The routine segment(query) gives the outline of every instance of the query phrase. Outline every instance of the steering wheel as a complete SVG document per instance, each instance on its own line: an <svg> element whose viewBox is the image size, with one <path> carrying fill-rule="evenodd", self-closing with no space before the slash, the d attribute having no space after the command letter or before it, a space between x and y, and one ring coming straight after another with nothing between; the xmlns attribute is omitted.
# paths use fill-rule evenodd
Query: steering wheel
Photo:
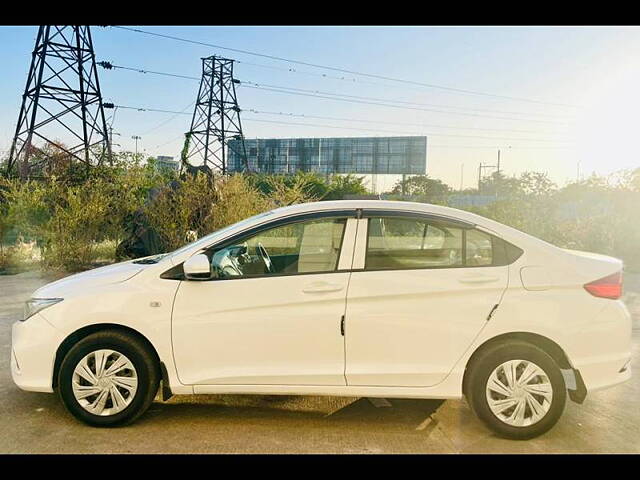
<svg viewBox="0 0 640 480"><path fill-rule="evenodd" d="M274 273L274 269L270 257L262 243L259 242L257 245L257 249L262 260L265 265L265 266L267 273Z"/></svg>

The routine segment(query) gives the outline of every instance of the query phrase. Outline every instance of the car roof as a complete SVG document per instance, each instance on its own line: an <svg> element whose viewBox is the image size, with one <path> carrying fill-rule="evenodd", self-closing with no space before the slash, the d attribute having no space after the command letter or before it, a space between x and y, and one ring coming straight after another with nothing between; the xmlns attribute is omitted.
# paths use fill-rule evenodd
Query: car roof
<svg viewBox="0 0 640 480"><path fill-rule="evenodd" d="M475 224L482 224L485 218L468 212L449 207L425 203L401 201L377 200L335 200L331 201L324 201L304 203L278 208L271 211L274 217L285 217L290 215L320 211L359 209L387 210L429 213L466 221Z"/></svg>

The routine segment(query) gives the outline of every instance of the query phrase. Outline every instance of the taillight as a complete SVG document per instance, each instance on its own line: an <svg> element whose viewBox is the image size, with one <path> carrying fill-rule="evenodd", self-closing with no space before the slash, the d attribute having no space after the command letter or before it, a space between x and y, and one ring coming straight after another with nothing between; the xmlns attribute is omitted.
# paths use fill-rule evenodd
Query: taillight
<svg viewBox="0 0 640 480"><path fill-rule="evenodd" d="M622 293L622 271L613 274L583 285L588 292L597 297L612 299L617 299L621 297Z"/></svg>

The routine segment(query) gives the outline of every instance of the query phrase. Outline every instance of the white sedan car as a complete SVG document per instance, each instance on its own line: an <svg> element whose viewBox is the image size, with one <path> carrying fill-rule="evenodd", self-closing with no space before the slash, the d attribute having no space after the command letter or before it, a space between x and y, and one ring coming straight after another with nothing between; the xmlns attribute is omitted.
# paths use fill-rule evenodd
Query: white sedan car
<svg viewBox="0 0 640 480"><path fill-rule="evenodd" d="M607 256L561 249L504 225L467 212L427 204L364 200L311 203L276 209L222 229L171 253L108 266L67 277L38 289L26 304L24 319L13 324L11 369L14 382L25 391L58 392L67 409L79 419L93 426L115 426L133 422L151 405L161 383L164 400L173 394L290 394L406 398L465 399L481 420L501 436L528 439L549 430L561 416L567 395L580 404L589 392L621 383L630 378L631 318L622 301L622 261Z"/></svg>

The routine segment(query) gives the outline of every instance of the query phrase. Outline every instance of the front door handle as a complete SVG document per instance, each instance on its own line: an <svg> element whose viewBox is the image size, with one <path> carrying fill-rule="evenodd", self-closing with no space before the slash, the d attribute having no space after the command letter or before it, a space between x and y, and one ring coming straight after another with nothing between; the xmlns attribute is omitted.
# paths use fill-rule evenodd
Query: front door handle
<svg viewBox="0 0 640 480"><path fill-rule="evenodd" d="M304 286L302 291L305 293L312 293L333 292L342 290L345 287L341 284L332 283L326 282L313 282Z"/></svg>
<svg viewBox="0 0 640 480"><path fill-rule="evenodd" d="M459 282L464 283L485 283L494 282L499 280L499 277L494 276L482 275L477 275L479 276L474 276L464 277L459 279Z"/></svg>

